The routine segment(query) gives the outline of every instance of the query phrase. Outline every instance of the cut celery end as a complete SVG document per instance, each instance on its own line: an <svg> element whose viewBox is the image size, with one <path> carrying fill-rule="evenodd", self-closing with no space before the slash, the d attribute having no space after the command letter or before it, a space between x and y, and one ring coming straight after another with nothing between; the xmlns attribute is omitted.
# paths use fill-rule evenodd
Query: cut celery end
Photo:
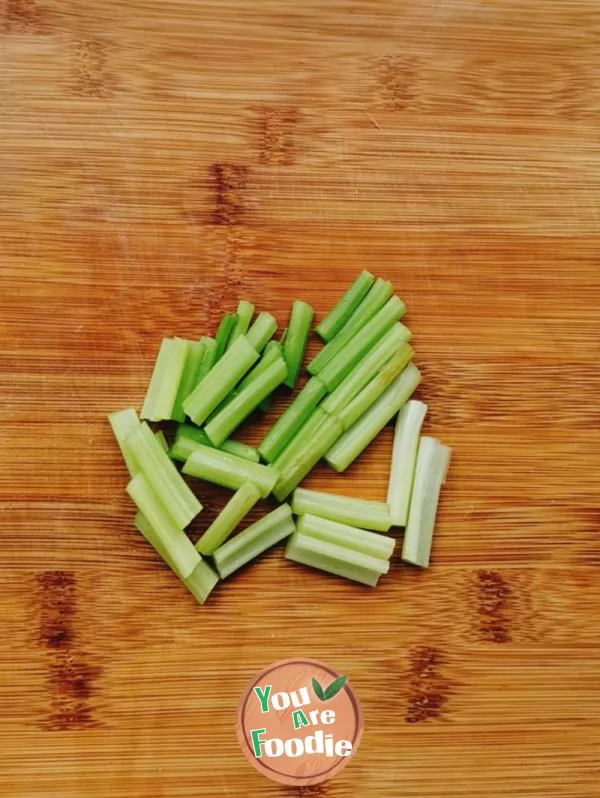
<svg viewBox="0 0 600 798"><path fill-rule="evenodd" d="M108 415L108 420L130 475L133 476L137 473L137 467L135 459L128 451L125 445L125 441L129 434L137 429L140 425L140 421L134 408L127 408L122 410L113 412Z"/></svg>
<svg viewBox="0 0 600 798"><path fill-rule="evenodd" d="M224 543L260 498L260 493L257 487L251 483L246 483L236 492L196 544L196 550L204 555L210 555Z"/></svg>
<svg viewBox="0 0 600 798"><path fill-rule="evenodd" d="M287 537L294 532L295 528L290 507L286 503L265 516L241 532L214 551L213 556L214 562L221 578L225 578L278 542Z"/></svg>
<svg viewBox="0 0 600 798"><path fill-rule="evenodd" d="M330 341L342 328L365 297L374 283L375 277L365 269L357 278L334 307L319 324L316 329L317 334L326 342Z"/></svg>
<svg viewBox="0 0 600 798"><path fill-rule="evenodd" d="M301 453L307 442L313 439L316 435L317 431L322 424L330 416L319 406L296 433L285 448L271 464L280 471L294 458Z"/></svg>
<svg viewBox="0 0 600 798"><path fill-rule="evenodd" d="M421 373L413 363L409 364L372 406L359 418L357 422L342 435L327 453L325 459L338 472L344 471L364 450L410 397L421 380Z"/></svg>
<svg viewBox="0 0 600 798"><path fill-rule="evenodd" d="M381 575L387 573L389 569L389 561L381 560L354 551L350 549L322 541L296 532L289 539L285 552L285 557L290 560L348 579L370 586L375 586Z"/></svg>
<svg viewBox="0 0 600 798"><path fill-rule="evenodd" d="M203 336L199 341L204 348L196 380L196 386L205 378L215 364L216 352L216 342L214 338L206 336Z"/></svg>
<svg viewBox="0 0 600 798"><path fill-rule="evenodd" d="M239 489L247 482L253 483L258 489L262 498L266 498L272 490L279 476L279 472L271 467L248 461L220 450L200 445L190 456L183 467L183 472L191 476L198 478L235 490Z"/></svg>
<svg viewBox="0 0 600 798"><path fill-rule="evenodd" d="M441 486L445 481L450 462L451 450L433 438L422 436L419 443L414 481L402 552L402 560L421 567L429 567L432 540Z"/></svg>
<svg viewBox="0 0 600 798"><path fill-rule="evenodd" d="M240 335L245 335L249 329L252 318L254 314L255 308L253 304L245 300L240 300L236 310L236 321L228 339L227 348L230 348L231 346Z"/></svg>
<svg viewBox="0 0 600 798"><path fill-rule="evenodd" d="M284 356L287 366L287 375L284 381L287 386L293 389L296 384L303 361L314 313L313 308L307 303L296 300L293 304L289 323L283 348Z"/></svg>
<svg viewBox="0 0 600 798"><path fill-rule="evenodd" d="M188 342L181 339L163 339L160 347L142 409L141 418L153 421L169 420L171 418L180 382L186 362L188 349Z"/></svg>
<svg viewBox="0 0 600 798"><path fill-rule="evenodd" d="M392 522L396 526L406 526L415 471L420 432L427 410L427 405L417 400L410 400L403 406L398 415L396 423L388 488L387 501Z"/></svg>
<svg viewBox="0 0 600 798"><path fill-rule="evenodd" d="M168 453L169 447L168 443L164 434L160 429L154 433L154 437L164 452Z"/></svg>
<svg viewBox="0 0 600 798"><path fill-rule="evenodd" d="M411 346L406 343L382 368L375 376L338 415L345 430L349 429L379 398L389 386L405 368L412 359L414 352Z"/></svg>
<svg viewBox="0 0 600 798"><path fill-rule="evenodd" d="M202 424L210 414L225 398L258 358L258 353L244 336L240 336L229 349L213 367L209 373L184 402L184 409L187 415L198 425Z"/></svg>
<svg viewBox="0 0 600 798"><path fill-rule="evenodd" d="M301 516L297 524L298 532L303 535L316 538L325 542L334 544L378 559L389 560L393 553L396 542L394 538L386 536L370 531L316 516L311 514L306 514Z"/></svg>
<svg viewBox="0 0 600 798"><path fill-rule="evenodd" d="M385 532L391 528L392 521L388 507L385 503L316 491L308 489L297 488L294 493L292 503L292 511L298 515L310 514L354 527Z"/></svg>
<svg viewBox="0 0 600 798"><path fill-rule="evenodd" d="M225 314L220 323L215 336L215 348L214 363L217 363L221 358L225 352L232 332L236 324L237 320L236 314Z"/></svg>
<svg viewBox="0 0 600 798"><path fill-rule="evenodd" d="M210 440L203 429L183 424L177 428L175 441L169 450L169 456L173 459L183 462L185 462L191 453L196 450L199 444L211 447L213 446ZM219 448L224 451L253 462L258 463L260 458L257 450L250 446L239 441L230 439L225 441Z"/></svg>
<svg viewBox="0 0 600 798"><path fill-rule="evenodd" d="M184 584L200 604L204 604L206 600L220 579L218 575L205 561L201 560L189 577L183 580Z"/></svg>
<svg viewBox="0 0 600 798"><path fill-rule="evenodd" d="M302 426L308 419L326 393L326 389L318 378L311 378L277 421L259 445L258 450L262 458L268 462L273 462L281 453Z"/></svg>
<svg viewBox="0 0 600 798"><path fill-rule="evenodd" d="M182 376L179 385L171 417L174 421L185 422L185 413L183 409L183 402L194 389L198 382L198 375L204 352L204 344L200 342L189 341L187 356Z"/></svg>
<svg viewBox="0 0 600 798"><path fill-rule="evenodd" d="M269 313L265 312L261 312L257 317L255 321L248 331L247 336L248 342L255 348L257 352L261 352L275 333L277 328L277 320Z"/></svg>

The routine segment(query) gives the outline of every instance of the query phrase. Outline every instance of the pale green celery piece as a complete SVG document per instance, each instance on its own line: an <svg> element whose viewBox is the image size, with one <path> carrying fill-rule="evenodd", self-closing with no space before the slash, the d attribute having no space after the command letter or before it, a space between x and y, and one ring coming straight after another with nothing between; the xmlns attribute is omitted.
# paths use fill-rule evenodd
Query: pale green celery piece
<svg viewBox="0 0 600 798"><path fill-rule="evenodd" d="M308 372L316 376L328 363L334 360L339 353L346 345L371 319L389 300L393 292L392 284L379 278L371 288L368 293L339 333L328 343L322 349L308 365Z"/></svg>
<svg viewBox="0 0 600 798"><path fill-rule="evenodd" d="M240 458L223 451L200 445L190 456L183 467L183 473L235 490L239 489L247 482L253 483L259 490L262 498L266 498L272 490L280 474L274 468Z"/></svg>
<svg viewBox="0 0 600 798"><path fill-rule="evenodd" d="M138 510L134 518L134 524L136 528L146 540L155 550L168 567L179 577L178 569L176 563L172 560L167 548L164 544L142 512Z"/></svg>
<svg viewBox="0 0 600 798"><path fill-rule="evenodd" d="M162 448L164 452L168 453L169 447L168 443L164 434L160 429L153 434L156 440Z"/></svg>
<svg viewBox="0 0 600 798"><path fill-rule="evenodd" d="M342 328L365 297L374 283L376 278L366 270L361 273L347 290L343 296L329 313L319 324L316 329L317 334L326 342L330 341Z"/></svg>
<svg viewBox="0 0 600 798"><path fill-rule="evenodd" d="M370 381L410 337L410 331L401 323L397 321L373 348L355 367L333 392L324 401L322 407L329 413L334 415L342 411Z"/></svg>
<svg viewBox="0 0 600 798"><path fill-rule="evenodd" d="M227 406L205 426L205 431L214 446L220 446L227 438L252 412L267 397L283 382L287 373L287 367L284 359L280 358L236 395Z"/></svg>
<svg viewBox="0 0 600 798"><path fill-rule="evenodd" d="M236 314L236 322L230 334L227 348L230 348L231 346L240 335L245 335L249 328L255 309L253 304L245 300L240 300L237 307Z"/></svg>
<svg viewBox="0 0 600 798"><path fill-rule="evenodd" d="M159 351L143 405L141 414L141 418L153 421L169 420L171 418L180 382L186 362L188 349L188 342L181 339L163 339Z"/></svg>
<svg viewBox="0 0 600 798"><path fill-rule="evenodd" d="M260 491L251 483L247 483L239 488L206 531L196 543L196 550L204 555L210 555L220 546L224 543L260 498Z"/></svg>
<svg viewBox="0 0 600 798"><path fill-rule="evenodd" d="M210 371L215 363L216 351L216 342L214 338L206 336L202 336L200 342L204 348L203 355L200 364L197 376L196 387Z"/></svg>
<svg viewBox="0 0 600 798"><path fill-rule="evenodd" d="M225 578L235 571L255 558L276 543L293 533L295 529L294 523L289 505L284 504L236 535L214 551L213 556L214 562L221 578Z"/></svg>
<svg viewBox="0 0 600 798"><path fill-rule="evenodd" d="M177 526L182 529L202 510L202 506L185 482L145 422L127 437L125 444L127 450L135 460L139 471L143 473L151 488L166 510L172 517Z"/></svg>
<svg viewBox="0 0 600 798"><path fill-rule="evenodd" d="M339 576L370 586L375 586L381 575L387 573L389 569L389 561L385 559L378 559L355 551L351 549L330 543L296 532L289 539L285 552L285 557L290 560Z"/></svg>
<svg viewBox="0 0 600 798"><path fill-rule="evenodd" d="M280 343L282 347L285 343L287 336L288 330L287 326L283 331L279 340L279 344Z"/></svg>
<svg viewBox="0 0 600 798"><path fill-rule="evenodd" d="M258 353L248 341L245 336L240 336L230 348L213 367L209 373L184 402L184 409L186 413L197 425L201 425L211 413L243 377L258 358Z"/></svg>
<svg viewBox="0 0 600 798"><path fill-rule="evenodd" d="M387 502L392 522L396 526L406 526L415 471L420 432L427 410L427 405L417 400L409 400L398 413L395 430L390 473L388 487Z"/></svg>
<svg viewBox="0 0 600 798"><path fill-rule="evenodd" d="M337 414L345 430L349 429L378 399L412 359L414 352L411 346L406 343L382 368L379 372L356 396L350 403Z"/></svg>
<svg viewBox="0 0 600 798"><path fill-rule="evenodd" d="M219 448L223 451L241 458L255 463L259 463L260 457L257 449L237 440L229 439L222 443L222 444Z"/></svg>
<svg viewBox="0 0 600 798"><path fill-rule="evenodd" d="M214 362L216 363L220 360L227 348L228 342L232 332L237 322L237 318L236 314L225 314L222 319L216 333L215 338L216 347L215 351Z"/></svg>
<svg viewBox="0 0 600 798"><path fill-rule="evenodd" d="M130 475L133 476L137 473L137 468L135 458L129 454L125 445L125 441L129 434L137 429L140 424L137 414L134 408L127 408L122 410L113 412L108 415L108 419L115 438L117 442Z"/></svg>
<svg viewBox="0 0 600 798"><path fill-rule="evenodd" d="M198 444L211 447L213 446L210 440L204 430L187 424L180 424L177 429L175 440L169 451L169 456L173 459L185 462L191 453L196 449ZM255 448L236 440L230 439L225 441L219 448L224 451L242 458L258 463L260 458L258 452Z"/></svg>
<svg viewBox="0 0 600 798"><path fill-rule="evenodd" d="M202 559L197 565L192 574L184 580L184 584L200 604L204 604L209 595L217 584L219 580L218 574Z"/></svg>
<svg viewBox="0 0 600 798"><path fill-rule="evenodd" d="M171 417L174 421L185 422L185 413L183 409L183 402L194 389L198 382L198 375L204 351L204 346L202 342L188 341L188 351L184 369L179 386Z"/></svg>
<svg viewBox="0 0 600 798"><path fill-rule="evenodd" d="M413 363L409 363L404 370L378 399L358 420L354 425L344 432L328 452L325 457L326 461L338 472L344 471L364 450L411 396L421 380L421 373Z"/></svg>
<svg viewBox="0 0 600 798"><path fill-rule="evenodd" d="M247 338L250 344L260 353L275 333L277 328L277 320L269 313L265 312L261 312L257 317L253 324L248 331Z"/></svg>
<svg viewBox="0 0 600 798"><path fill-rule="evenodd" d="M304 448L307 442L315 437L318 429L329 416L321 407L318 407L296 433L285 448L271 464L280 472L286 464L300 453Z"/></svg>
<svg viewBox="0 0 600 798"><path fill-rule="evenodd" d="M326 393L326 388L318 378L312 378L308 382L272 427L258 447L261 457L268 462L272 462L279 456L302 426L308 419Z"/></svg>
<svg viewBox="0 0 600 798"><path fill-rule="evenodd" d="M309 536L377 558L388 560L392 555L396 542L394 538L386 536L370 531L316 516L311 514L306 514L301 516L297 524L297 529L300 534Z"/></svg>
<svg viewBox="0 0 600 798"><path fill-rule="evenodd" d="M405 307L403 303L398 297L394 296L378 311L342 349L333 360L328 363L319 373L319 378L329 391L334 391L351 371L372 349L405 312Z"/></svg>
<svg viewBox="0 0 600 798"><path fill-rule="evenodd" d="M294 301L284 344L284 356L287 366L287 376L284 382L290 389L295 387L302 364L314 314L313 308L307 303L300 301Z"/></svg>
<svg viewBox="0 0 600 798"><path fill-rule="evenodd" d="M380 502L333 494L307 489L297 488L294 493L292 503L292 511L298 515L310 514L344 524L369 530L386 531L390 529L392 522L387 504Z"/></svg>
<svg viewBox="0 0 600 798"><path fill-rule="evenodd" d="M160 540L161 545L167 555L169 564L182 579L188 578L200 560L200 556L187 536L174 521L152 489L144 474L140 472L134 476L127 486L127 493L148 522L152 529L156 540Z"/></svg>
<svg viewBox="0 0 600 798"><path fill-rule="evenodd" d="M433 438L422 436L419 443L414 481L403 545L402 560L421 567L429 567L432 540L441 486L445 482L450 461L451 450Z"/></svg>

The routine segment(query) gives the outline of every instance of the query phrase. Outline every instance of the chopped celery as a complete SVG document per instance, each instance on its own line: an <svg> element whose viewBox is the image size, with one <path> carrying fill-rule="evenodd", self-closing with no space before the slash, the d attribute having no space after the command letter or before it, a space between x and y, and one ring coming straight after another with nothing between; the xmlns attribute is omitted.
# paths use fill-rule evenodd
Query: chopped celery
<svg viewBox="0 0 600 798"><path fill-rule="evenodd" d="M215 351L214 362L217 363L221 358L226 350L229 339L237 321L237 317L236 314L225 314L222 319L217 330L215 337L216 346Z"/></svg>
<svg viewBox="0 0 600 798"><path fill-rule="evenodd" d="M154 530L152 526L142 512L139 509L134 518L134 525L146 540L155 550L170 569L179 577L178 567L171 557L167 548L163 543L160 537Z"/></svg>
<svg viewBox="0 0 600 798"><path fill-rule="evenodd" d="M427 405L417 400L410 400L403 406L398 415L396 423L388 488L387 502L392 522L396 526L406 526L413 483L421 428L427 411Z"/></svg>
<svg viewBox="0 0 600 798"><path fill-rule="evenodd" d="M421 374L414 364L410 363L370 408L359 418L357 422L342 435L327 453L325 459L336 471L344 471L362 452L410 397L421 380Z"/></svg>
<svg viewBox="0 0 600 798"><path fill-rule="evenodd" d="M280 473L271 467L248 461L217 449L199 445L197 449L190 455L183 468L184 473L228 488L236 490L247 482L254 483L259 490L263 499L272 491Z"/></svg>
<svg viewBox="0 0 600 798"><path fill-rule="evenodd" d="M326 342L330 341L343 327L369 291L375 281L375 277L365 269L349 288L335 306L319 324L316 329L317 334Z"/></svg>
<svg viewBox="0 0 600 798"><path fill-rule="evenodd" d="M394 538L320 517L310 514L301 516L297 524L299 534L310 536L328 543L332 543L376 558L388 560L392 555L396 542Z"/></svg>
<svg viewBox="0 0 600 798"><path fill-rule="evenodd" d="M164 452L168 453L169 447L168 443L164 434L160 429L153 434L156 440L162 448Z"/></svg>
<svg viewBox="0 0 600 798"><path fill-rule="evenodd" d="M173 459L185 462L191 453L197 447L193 444L201 444L207 446L212 447L213 445L203 429L198 428L191 425L180 424L176 432L175 442L169 451L169 455ZM219 448L224 451L254 462L258 463L260 458L258 452L255 448L236 440L230 439L223 442Z"/></svg>
<svg viewBox="0 0 600 798"><path fill-rule="evenodd" d="M248 342L260 353L275 333L277 328L277 320L269 313L265 312L261 312L257 317L255 321L248 331L247 336Z"/></svg>
<svg viewBox="0 0 600 798"><path fill-rule="evenodd" d="M137 429L140 424L137 414L134 408L127 408L122 410L113 412L108 415L108 419L115 438L117 442L130 475L133 476L137 473L137 468L135 459L128 451L125 445L125 441L129 434Z"/></svg>
<svg viewBox="0 0 600 798"><path fill-rule="evenodd" d="M283 504L232 538L214 551L213 556L214 562L221 578L225 578L269 548L294 532L295 526L289 505Z"/></svg>
<svg viewBox="0 0 600 798"><path fill-rule="evenodd" d="M314 438L318 429L329 416L321 407L317 407L308 419L291 439L285 448L271 464L280 472L286 464L300 453L304 449L306 442Z"/></svg>
<svg viewBox="0 0 600 798"><path fill-rule="evenodd" d="M204 555L210 555L223 544L259 499L261 494L254 484L246 483L239 488L196 544L197 551Z"/></svg>
<svg viewBox="0 0 600 798"><path fill-rule="evenodd" d="M302 364L314 313L313 308L307 303L300 301L294 301L283 349L288 372L284 383L292 389L295 387Z"/></svg>
<svg viewBox="0 0 600 798"><path fill-rule="evenodd" d="M216 342L214 338L206 336L202 336L199 342L203 345L204 349L197 376L196 382L196 386L203 380L212 368L216 361Z"/></svg>
<svg viewBox="0 0 600 798"><path fill-rule="evenodd" d="M296 532L290 538L286 547L285 554L287 559L343 577L370 586L375 586L381 575L387 573L389 569L389 562L385 559L378 559L335 544L330 543Z"/></svg>
<svg viewBox="0 0 600 798"><path fill-rule="evenodd" d="M202 559L196 567L190 576L183 580L184 584L200 604L204 603L218 582L219 578L216 572Z"/></svg>
<svg viewBox="0 0 600 798"><path fill-rule="evenodd" d="M316 491L308 489L297 488L294 493L292 503L292 511L298 515L310 514L352 526L370 530L387 531L392 526L392 521L388 507L385 503Z"/></svg>
<svg viewBox="0 0 600 798"><path fill-rule="evenodd" d="M273 462L285 448L297 432L306 421L326 393L326 389L318 378L311 378L276 422L260 444L258 450L262 458L268 462Z"/></svg>
<svg viewBox="0 0 600 798"><path fill-rule="evenodd" d="M204 351L204 343L191 341L188 344L188 351L184 369L179 385L171 417L174 421L185 422L185 413L183 409L183 402L194 389L198 382L198 375Z"/></svg>
<svg viewBox="0 0 600 798"><path fill-rule="evenodd" d="M184 409L186 413L197 425L201 424L228 394L258 358L258 353L248 341L245 336L240 336L230 348L213 367L209 373L184 402Z"/></svg>
<svg viewBox="0 0 600 798"><path fill-rule="evenodd" d="M404 344L361 391L355 397L350 403L337 414L345 430L349 429L378 399L393 381L405 368L412 359L414 352L410 345Z"/></svg>
<svg viewBox="0 0 600 798"><path fill-rule="evenodd" d="M419 443L414 481L402 552L402 560L423 567L429 566L433 532L441 486L445 482L450 460L451 450L433 438L422 436Z"/></svg>
<svg viewBox="0 0 600 798"><path fill-rule="evenodd" d="M228 339L227 348L230 348L231 346L240 335L245 335L249 328L255 309L253 304L245 300L240 300L236 310L236 321Z"/></svg>
<svg viewBox="0 0 600 798"><path fill-rule="evenodd" d="M144 401L141 414L141 418L153 421L167 420L171 418L180 382L187 358L188 342L181 339L163 339L159 351Z"/></svg>

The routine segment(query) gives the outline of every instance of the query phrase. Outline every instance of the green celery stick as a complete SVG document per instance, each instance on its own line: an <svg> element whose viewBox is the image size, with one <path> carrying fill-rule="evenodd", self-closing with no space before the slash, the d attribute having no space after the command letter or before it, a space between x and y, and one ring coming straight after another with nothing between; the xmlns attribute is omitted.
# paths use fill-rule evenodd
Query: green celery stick
<svg viewBox="0 0 600 798"><path fill-rule="evenodd" d="M239 524L260 498L260 493L253 483L247 483L239 488L196 544L197 551L204 555L210 555L226 541Z"/></svg>
<svg viewBox="0 0 600 798"><path fill-rule="evenodd" d="M258 353L248 341L245 336L240 336L231 347L213 367L209 373L184 402L184 409L186 413L197 425L201 425L211 413L228 394L245 374L258 358Z"/></svg>
<svg viewBox="0 0 600 798"><path fill-rule="evenodd" d="M203 429L198 428L191 425L179 425L176 434L175 442L169 451L169 455L173 459L185 462L191 453L197 447L193 444L201 444L207 446L212 447L213 445ZM236 440L230 439L223 442L219 448L224 451L254 462L258 463L260 458L258 452L255 448Z"/></svg>
<svg viewBox="0 0 600 798"><path fill-rule="evenodd" d="M179 577L177 565L170 555L168 549L164 544L142 512L139 509L134 518L134 525L146 540L155 550L170 569Z"/></svg>
<svg viewBox="0 0 600 798"><path fill-rule="evenodd" d="M196 382L196 386L203 380L210 371L215 363L216 353L216 343L215 339L207 336L202 336L200 342L204 349L197 376Z"/></svg>
<svg viewBox="0 0 600 798"><path fill-rule="evenodd" d="M250 344L255 348L257 352L261 352L275 333L277 328L277 320L269 313L265 312L261 312L257 317L255 321L248 331L247 338Z"/></svg>
<svg viewBox="0 0 600 798"><path fill-rule="evenodd" d="M307 442L315 437L318 429L329 416L321 407L317 407L307 420L291 439L285 448L271 464L280 472L286 464L302 452Z"/></svg>
<svg viewBox="0 0 600 798"><path fill-rule="evenodd" d="M351 549L330 543L296 532L289 539L285 552L285 558L339 576L370 586L375 586L381 575L387 573L389 569L389 561L385 559L378 559Z"/></svg>
<svg viewBox="0 0 600 798"><path fill-rule="evenodd" d="M240 335L246 335L250 325L255 309L253 304L245 300L240 300L236 312L236 321L228 339L227 348L230 348L231 346Z"/></svg>
<svg viewBox="0 0 600 798"><path fill-rule="evenodd" d="M276 543L293 533L295 529L294 523L289 505L284 504L236 535L214 551L213 556L214 562L221 578L225 578L235 571L255 558Z"/></svg>
<svg viewBox="0 0 600 798"><path fill-rule="evenodd" d="M232 489L237 490L247 482L254 483L259 490L262 498L266 498L272 490L280 474L274 468L245 460L220 450L200 445L190 456L183 467L183 473Z"/></svg>
<svg viewBox="0 0 600 798"><path fill-rule="evenodd" d="M451 455L451 450L433 438L422 436L419 443L414 481L402 552L402 560L421 567L429 567L432 540L441 486L445 483Z"/></svg>
<svg viewBox="0 0 600 798"><path fill-rule="evenodd" d="M339 385L351 371L376 345L385 334L398 320L405 311L405 306L399 298L394 296L378 311L324 368L319 373L319 378L330 392L336 389ZM408 331L404 334L410 336L410 332Z"/></svg>
<svg viewBox="0 0 600 798"><path fill-rule="evenodd" d="M202 559L197 565L192 574L184 580L184 584L200 604L204 603L218 582L219 578L216 572Z"/></svg>
<svg viewBox="0 0 600 798"><path fill-rule="evenodd" d="M293 304L285 341L283 349L288 372L284 382L290 388L294 389L301 368L314 314L313 308L307 303L296 300Z"/></svg>
<svg viewBox="0 0 600 798"><path fill-rule="evenodd" d="M222 319L218 328L215 337L216 347L214 361L216 364L221 358L226 350L229 339L237 321L237 317L236 314L225 314Z"/></svg>
<svg viewBox="0 0 600 798"><path fill-rule="evenodd" d="M115 438L117 442L130 475L133 476L137 473L137 468L135 458L129 454L125 445L125 441L128 435L139 427L140 423L136 412L134 408L127 408L122 410L113 412L108 415L108 419Z"/></svg>
<svg viewBox="0 0 600 798"><path fill-rule="evenodd" d="M283 348L287 337L288 329L286 326L283 331L280 337L279 342Z"/></svg>
<svg viewBox="0 0 600 798"><path fill-rule="evenodd" d="M410 363L373 405L359 418L357 422L342 435L327 453L325 457L326 461L338 472L344 471L362 452L406 402L421 381L421 374L414 364Z"/></svg>
<svg viewBox="0 0 600 798"><path fill-rule="evenodd" d="M365 297L374 283L376 278L365 269L357 278L330 312L320 323L316 329L317 334L326 342L330 341L342 328Z"/></svg>
<svg viewBox="0 0 600 798"><path fill-rule="evenodd" d="M309 514L352 526L370 530L388 531L392 525L392 521L388 507L385 503L316 491L308 489L297 488L294 493L292 503L292 511L298 515Z"/></svg>
<svg viewBox="0 0 600 798"><path fill-rule="evenodd" d="M188 352L184 369L179 386L171 417L174 421L185 422L185 414L183 408L183 402L194 389L198 382L198 375L204 351L204 344L200 342L188 341Z"/></svg>
<svg viewBox="0 0 600 798"><path fill-rule="evenodd" d="M406 526L415 471L420 432L427 410L427 405L417 400L410 400L403 406L398 415L395 428L391 466L388 488L387 502L392 522L396 526Z"/></svg>
<svg viewBox="0 0 600 798"><path fill-rule="evenodd" d="M382 535L377 533L327 519L321 518L311 514L306 514L301 516L297 524L298 533L316 538L325 542L337 545L380 559L389 560L393 553L396 542L394 538Z"/></svg>
<svg viewBox="0 0 600 798"><path fill-rule="evenodd" d="M144 401L141 414L141 418L153 421L167 420L171 418L179 386L187 358L188 342L181 339L163 339L159 351Z"/></svg>
<svg viewBox="0 0 600 798"><path fill-rule="evenodd" d="M345 430L349 429L377 400L412 359L414 352L411 346L406 343L383 367L378 373L337 416L341 422Z"/></svg>
<svg viewBox="0 0 600 798"><path fill-rule="evenodd" d="M318 378L311 378L273 426L260 444L258 450L262 458L268 462L273 462L285 448L297 432L308 419L326 393L325 387Z"/></svg>
<svg viewBox="0 0 600 798"><path fill-rule="evenodd" d="M337 355L346 345L371 319L386 303L392 295L393 291L391 283L378 279L371 288L368 293L339 333L327 344L323 348L309 364L308 368L309 374L318 375L326 365L335 359Z"/></svg>
<svg viewBox="0 0 600 798"><path fill-rule="evenodd" d="M169 447L168 443L164 434L160 429L153 434L156 440L162 448L164 452L168 453Z"/></svg>

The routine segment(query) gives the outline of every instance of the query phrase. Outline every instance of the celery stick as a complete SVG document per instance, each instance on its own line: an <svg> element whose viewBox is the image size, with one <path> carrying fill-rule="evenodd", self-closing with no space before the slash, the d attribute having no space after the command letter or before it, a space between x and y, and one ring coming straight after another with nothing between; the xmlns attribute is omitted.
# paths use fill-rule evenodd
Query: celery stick
<svg viewBox="0 0 600 798"><path fill-rule="evenodd" d="M232 489L236 490L247 482L254 483L259 490L262 498L266 497L272 490L280 474L274 468L245 460L220 450L200 445L190 456L183 467L183 473Z"/></svg>
<svg viewBox="0 0 600 798"><path fill-rule="evenodd" d="M245 336L240 336L231 347L213 367L209 373L184 402L183 406L186 413L197 425L201 424L227 395L244 375L258 358L258 353L251 345Z"/></svg>
<svg viewBox="0 0 600 798"><path fill-rule="evenodd" d="M414 364L410 363L380 397L359 419L359 420L342 435L327 453L325 459L336 471L344 471L362 452L410 397L413 392L421 381L421 374Z"/></svg>
<svg viewBox="0 0 600 798"><path fill-rule="evenodd" d="M185 422L185 414L183 408L183 402L194 389L198 382L198 375L204 351L204 343L191 341L188 344L188 352L183 373L180 382L171 417L174 421Z"/></svg>
<svg viewBox="0 0 600 798"><path fill-rule="evenodd" d="M451 455L451 450L433 438L422 436L419 443L414 481L402 553L402 560L423 567L429 567L432 539L441 486L445 482Z"/></svg>
<svg viewBox="0 0 600 798"><path fill-rule="evenodd" d="M225 578L276 543L293 533L295 529L294 523L289 505L284 504L239 533L214 551L213 558L217 569L221 578Z"/></svg>
<svg viewBox="0 0 600 798"><path fill-rule="evenodd" d="M286 326L283 331L280 337L279 342L283 348L287 337L288 332L288 328Z"/></svg>
<svg viewBox="0 0 600 798"><path fill-rule="evenodd" d="M415 471L420 432L427 410L427 405L417 400L409 400L398 413L395 429L391 466L388 488L387 501L392 522L396 526L406 526Z"/></svg>
<svg viewBox="0 0 600 798"><path fill-rule="evenodd" d="M326 342L330 341L342 328L346 323L367 294L375 281L375 277L365 269L358 277L345 293L335 306L316 328L317 334Z"/></svg>
<svg viewBox="0 0 600 798"><path fill-rule="evenodd" d="M350 403L337 414L345 430L349 429L378 399L393 381L405 368L412 359L414 352L411 346L406 343L383 367L375 377L362 389Z"/></svg>
<svg viewBox="0 0 600 798"><path fill-rule="evenodd" d="M141 412L141 418L152 421L169 420L171 417L179 386L187 358L188 342L181 339L163 339L158 354Z"/></svg>
<svg viewBox="0 0 600 798"><path fill-rule="evenodd" d="M277 330L277 320L269 313L265 312L261 312L257 317L255 321L248 331L247 336L248 342L255 348L257 352L261 352Z"/></svg>
<svg viewBox="0 0 600 798"><path fill-rule="evenodd" d="M164 452L168 453L169 447L168 443L164 434L160 429L153 434L156 440L162 448Z"/></svg>
<svg viewBox="0 0 600 798"><path fill-rule="evenodd" d="M241 300L238 304L236 312L236 321L228 339L227 348L230 348L231 346L240 335L245 335L249 328L255 309L253 304L245 300Z"/></svg>
<svg viewBox="0 0 600 798"><path fill-rule="evenodd" d="M326 389L318 378L311 378L273 426L260 444L258 450L262 458L268 462L274 461L284 449L296 433L307 420L326 393Z"/></svg>
<svg viewBox="0 0 600 798"><path fill-rule="evenodd" d="M176 432L175 442L169 451L169 455L173 459L184 462L195 449L194 443L212 447L213 445L203 429L198 428L191 425L180 424ZM258 463L260 458L258 452L255 448L236 440L230 439L223 442L219 448L224 451L254 462Z"/></svg>
<svg viewBox="0 0 600 798"><path fill-rule="evenodd" d="M284 359L280 358L248 385L206 425L205 430L213 445L220 446L233 431L241 424L260 403L264 399L272 393L275 388L283 382L287 373L287 367Z"/></svg>
<svg viewBox="0 0 600 798"><path fill-rule="evenodd" d="M318 375L326 365L331 362L344 347L371 319L386 303L392 295L393 291L391 283L378 279L342 329L317 355L308 365L308 371L314 375Z"/></svg>
<svg viewBox="0 0 600 798"><path fill-rule="evenodd" d="M125 445L125 441L128 435L139 427L140 423L134 407L121 410L108 414L108 419L115 438L117 442L130 475L133 476L137 473L137 466L134 458L128 451Z"/></svg>
<svg viewBox="0 0 600 798"><path fill-rule="evenodd" d="M308 419L296 433L284 449L273 462L272 465L280 472L287 463L301 453L305 446L307 441L315 437L318 429L329 416L321 407L317 407Z"/></svg>
<svg viewBox="0 0 600 798"><path fill-rule="evenodd" d="M146 540L155 550L170 569L179 577L178 569L176 563L172 560L168 550L149 522L139 509L134 518L134 524L136 528L143 536Z"/></svg>
<svg viewBox="0 0 600 798"><path fill-rule="evenodd" d="M399 298L394 296L381 308L339 352L319 373L319 378L329 391L333 391L351 371L372 349L401 316L405 311L405 306ZM404 334L410 336L409 330Z"/></svg>
<svg viewBox="0 0 600 798"><path fill-rule="evenodd" d="M210 371L215 363L216 351L216 343L215 339L207 336L202 336L199 342L203 345L204 349L197 376L196 383L196 387Z"/></svg>
<svg viewBox="0 0 600 798"><path fill-rule="evenodd" d="M292 389L295 387L302 364L314 314L313 308L309 304L296 300L293 304L288 328L284 345L284 356L288 371L285 384Z"/></svg>
<svg viewBox="0 0 600 798"><path fill-rule="evenodd" d="M379 559L330 543L296 532L289 539L285 552L285 558L315 568L370 586L375 586L381 575L387 573L389 569L389 562L384 559Z"/></svg>
<svg viewBox="0 0 600 798"><path fill-rule="evenodd" d="M222 319L217 330L215 337L216 346L214 358L214 363L217 363L221 358L226 350L229 339L237 321L237 317L236 314L225 314Z"/></svg>
<svg viewBox="0 0 600 798"><path fill-rule="evenodd" d="M259 499L261 494L253 483L247 483L240 487L199 540L196 544L197 551L204 555L210 555L223 544Z"/></svg>
<svg viewBox="0 0 600 798"><path fill-rule="evenodd" d="M298 515L311 514L316 516L352 526L370 530L387 531L392 526L392 521L388 507L385 503L316 491L308 489L297 488L294 493L292 503L292 511Z"/></svg>
<svg viewBox="0 0 600 798"><path fill-rule="evenodd" d="M394 538L368 531L335 521L318 517L311 514L301 515L297 525L298 533L359 552L380 559L388 560L392 555L396 542Z"/></svg>

